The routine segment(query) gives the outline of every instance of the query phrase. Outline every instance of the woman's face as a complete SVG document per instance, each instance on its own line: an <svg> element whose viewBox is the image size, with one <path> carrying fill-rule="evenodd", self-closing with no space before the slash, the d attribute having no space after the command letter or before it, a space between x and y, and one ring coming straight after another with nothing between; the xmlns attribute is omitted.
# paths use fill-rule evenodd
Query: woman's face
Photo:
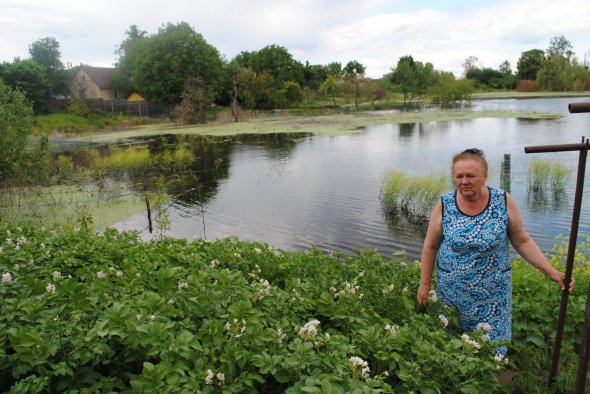
<svg viewBox="0 0 590 394"><path fill-rule="evenodd" d="M456 162L453 168L453 180L457 190L463 197L468 199L476 196L480 194L487 178L487 175L484 170L482 163L476 159L464 159Z"/></svg>

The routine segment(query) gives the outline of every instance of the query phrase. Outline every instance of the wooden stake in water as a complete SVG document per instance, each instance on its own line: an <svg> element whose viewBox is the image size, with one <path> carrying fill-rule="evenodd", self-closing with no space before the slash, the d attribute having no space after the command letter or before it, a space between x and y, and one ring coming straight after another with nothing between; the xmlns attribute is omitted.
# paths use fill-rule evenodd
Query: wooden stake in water
<svg viewBox="0 0 590 394"><path fill-rule="evenodd" d="M501 189L506 190L504 191L510 192L511 178L511 154L504 154L504 159L501 165L500 185Z"/></svg>

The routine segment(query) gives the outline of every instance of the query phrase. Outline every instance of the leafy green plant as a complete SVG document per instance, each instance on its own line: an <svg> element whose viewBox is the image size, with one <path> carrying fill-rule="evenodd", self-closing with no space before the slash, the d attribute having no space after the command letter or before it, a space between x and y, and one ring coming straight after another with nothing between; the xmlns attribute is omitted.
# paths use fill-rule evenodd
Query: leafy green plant
<svg viewBox="0 0 590 394"><path fill-rule="evenodd" d="M527 265L514 264L515 325L508 365L494 358L493 349L499 344L486 341L482 332L463 333L455 311L433 301L426 311L418 309L415 298L420 276L418 263L403 259L393 261L372 251L359 251L354 257L340 253L328 254L314 248L305 252L287 252L262 243L249 243L230 238L214 242L165 238L144 243L135 233L120 233L110 229L97 236L86 227L52 230L26 224L20 227L0 225L0 297L0 391L5 392L247 392L468 392L546 392L543 374L547 364L559 291ZM584 289L575 291L570 300L571 313L563 347L571 352L560 367L557 390L568 391L576 366L573 349L579 346L585 298ZM518 375L510 386L500 385L496 376L506 368L516 369Z"/></svg>

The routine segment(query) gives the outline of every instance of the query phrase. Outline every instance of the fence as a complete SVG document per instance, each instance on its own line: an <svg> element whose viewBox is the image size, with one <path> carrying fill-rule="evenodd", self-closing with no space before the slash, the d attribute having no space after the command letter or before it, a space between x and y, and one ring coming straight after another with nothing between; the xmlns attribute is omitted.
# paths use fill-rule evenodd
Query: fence
<svg viewBox="0 0 590 394"><path fill-rule="evenodd" d="M171 111L172 107L161 103L157 103L142 101L128 101L121 99L110 100L98 99L89 99L85 100L87 107L97 110L101 110L108 113L123 114L128 116L153 117L166 116Z"/></svg>

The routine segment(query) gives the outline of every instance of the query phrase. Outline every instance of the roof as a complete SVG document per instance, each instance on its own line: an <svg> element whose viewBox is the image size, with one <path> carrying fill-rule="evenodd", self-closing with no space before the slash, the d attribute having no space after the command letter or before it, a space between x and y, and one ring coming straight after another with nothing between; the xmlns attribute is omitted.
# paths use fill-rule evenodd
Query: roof
<svg viewBox="0 0 590 394"><path fill-rule="evenodd" d="M126 100L129 101L135 101L133 102L141 101L145 101L145 100L139 93L135 92L132 93L132 94L128 96Z"/></svg>
<svg viewBox="0 0 590 394"><path fill-rule="evenodd" d="M99 67L86 66L82 66L82 68L91 79L96 83L99 88L103 89L107 89L111 88L110 76L113 75L116 70L115 68Z"/></svg>

